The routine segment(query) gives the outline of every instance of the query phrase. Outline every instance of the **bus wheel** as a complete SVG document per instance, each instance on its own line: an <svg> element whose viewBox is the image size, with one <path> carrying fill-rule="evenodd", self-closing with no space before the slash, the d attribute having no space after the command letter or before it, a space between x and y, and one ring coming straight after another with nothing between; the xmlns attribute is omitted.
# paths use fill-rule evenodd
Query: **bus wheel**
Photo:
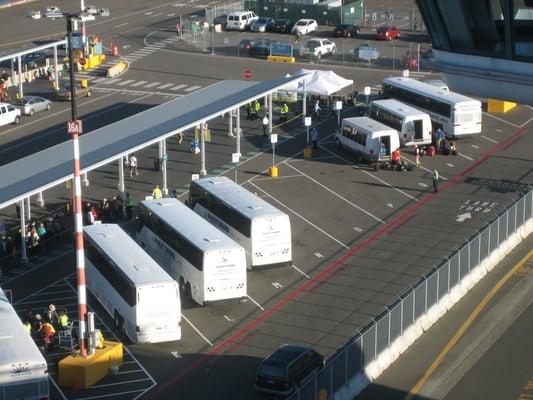
<svg viewBox="0 0 533 400"><path fill-rule="evenodd" d="M192 297L191 283L187 282L185 288L185 293L187 297Z"/></svg>

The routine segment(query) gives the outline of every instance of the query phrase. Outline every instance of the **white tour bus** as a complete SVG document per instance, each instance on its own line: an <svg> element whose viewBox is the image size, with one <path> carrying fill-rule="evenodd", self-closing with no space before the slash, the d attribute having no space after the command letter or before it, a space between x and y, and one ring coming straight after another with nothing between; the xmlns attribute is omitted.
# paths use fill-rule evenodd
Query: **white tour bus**
<svg viewBox="0 0 533 400"><path fill-rule="evenodd" d="M181 307L178 284L124 231L116 224L97 224L84 227L87 285L91 292L114 319L117 329L123 330L134 343L152 343L181 340Z"/></svg>
<svg viewBox="0 0 533 400"><path fill-rule="evenodd" d="M49 398L49 387L48 366L46 361L32 338L27 332L4 292L0 288L0 399L5 400L36 399Z"/></svg>
<svg viewBox="0 0 533 400"><path fill-rule="evenodd" d="M238 244L206 221L185 205L173 198L162 198L164 199L142 201L139 206L137 239L145 248L167 271L174 279L178 280L183 291L201 306L206 302L243 298L247 296L246 258L244 249Z"/></svg>
<svg viewBox="0 0 533 400"><path fill-rule="evenodd" d="M398 131L400 139L400 145L405 146L422 145L431 143L432 126L430 116L426 113L414 108L394 99L374 100L370 104L369 116L373 119L382 123Z"/></svg>
<svg viewBox="0 0 533 400"><path fill-rule="evenodd" d="M292 250L290 221L288 215L280 211L273 206L226 177L210 177L192 181L190 185L189 204L200 215L241 244L246 251L248 267L267 267L288 266L292 265Z"/></svg>
<svg viewBox="0 0 533 400"><path fill-rule="evenodd" d="M358 161L367 161L377 163L390 161L392 152L400 147L398 132L392 128L368 117L357 117L353 118L343 118L340 131L335 134L336 139L339 146L355 154Z"/></svg>
<svg viewBox="0 0 533 400"><path fill-rule="evenodd" d="M411 78L401 77L391 77L383 80L383 93L385 97L393 98L409 104L424 111L428 112L431 118L433 130L440 128L445 132L447 137L452 138L457 138L466 136L470 136L481 133L482 123L482 113L481 102L457 93L443 90L437 87Z"/></svg>

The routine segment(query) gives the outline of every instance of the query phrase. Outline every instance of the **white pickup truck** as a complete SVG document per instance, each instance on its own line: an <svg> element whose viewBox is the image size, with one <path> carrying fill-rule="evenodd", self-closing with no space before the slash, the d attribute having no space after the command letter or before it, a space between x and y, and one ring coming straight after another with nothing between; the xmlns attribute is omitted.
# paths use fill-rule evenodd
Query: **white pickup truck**
<svg viewBox="0 0 533 400"><path fill-rule="evenodd" d="M304 46L300 48L300 56L311 56L320 59L326 55L333 55L336 51L336 47L335 43L325 38L316 38L308 41Z"/></svg>

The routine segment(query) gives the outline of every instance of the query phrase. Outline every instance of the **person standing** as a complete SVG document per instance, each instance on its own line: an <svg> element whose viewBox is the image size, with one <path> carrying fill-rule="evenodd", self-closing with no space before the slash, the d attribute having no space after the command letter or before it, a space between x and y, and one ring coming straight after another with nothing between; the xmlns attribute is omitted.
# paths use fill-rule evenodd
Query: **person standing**
<svg viewBox="0 0 533 400"><path fill-rule="evenodd" d="M287 122L289 109L288 105L285 103L284 103L281 108L280 111L280 121L285 122Z"/></svg>
<svg viewBox="0 0 533 400"><path fill-rule="evenodd" d="M181 24L177 23L175 29L176 27L176 33L178 38L181 37Z"/></svg>
<svg viewBox="0 0 533 400"><path fill-rule="evenodd" d="M157 184L153 190L152 195L153 199L161 199L162 197L162 192Z"/></svg>
<svg viewBox="0 0 533 400"><path fill-rule="evenodd" d="M132 214L133 200L130 193L128 191L126 194L125 205L127 217L128 221L132 219Z"/></svg>
<svg viewBox="0 0 533 400"><path fill-rule="evenodd" d="M263 118L262 123L263 133L264 137L267 137L267 132L269 124L269 118L265 115Z"/></svg>
<svg viewBox="0 0 533 400"><path fill-rule="evenodd" d="M420 159L420 149L416 144L415 149L415 159L416 167L420 167L421 166Z"/></svg>
<svg viewBox="0 0 533 400"><path fill-rule="evenodd" d="M314 113L318 120L320 120L320 114L321 108L319 103L319 99L318 101L317 99L314 105Z"/></svg>
<svg viewBox="0 0 533 400"><path fill-rule="evenodd" d="M313 147L313 149L318 150L318 140L319 136L318 131L314 126L311 132L311 139Z"/></svg>
<svg viewBox="0 0 533 400"><path fill-rule="evenodd" d="M130 157L129 164L130 162L130 179L134 174L135 176L139 175L138 170L138 162L136 157L133 153Z"/></svg>
<svg viewBox="0 0 533 400"><path fill-rule="evenodd" d="M439 174L437 170L438 169L433 169L432 173L432 177L434 190L435 193L438 192L438 184Z"/></svg>

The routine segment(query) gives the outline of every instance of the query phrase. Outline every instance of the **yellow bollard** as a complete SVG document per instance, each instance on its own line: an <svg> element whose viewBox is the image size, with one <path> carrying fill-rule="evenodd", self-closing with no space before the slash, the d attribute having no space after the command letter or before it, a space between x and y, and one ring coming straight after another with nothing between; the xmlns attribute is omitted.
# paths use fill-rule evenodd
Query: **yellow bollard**
<svg viewBox="0 0 533 400"><path fill-rule="evenodd" d="M278 167L276 166L271 166L273 167L269 167L269 176L272 177L278 177Z"/></svg>

